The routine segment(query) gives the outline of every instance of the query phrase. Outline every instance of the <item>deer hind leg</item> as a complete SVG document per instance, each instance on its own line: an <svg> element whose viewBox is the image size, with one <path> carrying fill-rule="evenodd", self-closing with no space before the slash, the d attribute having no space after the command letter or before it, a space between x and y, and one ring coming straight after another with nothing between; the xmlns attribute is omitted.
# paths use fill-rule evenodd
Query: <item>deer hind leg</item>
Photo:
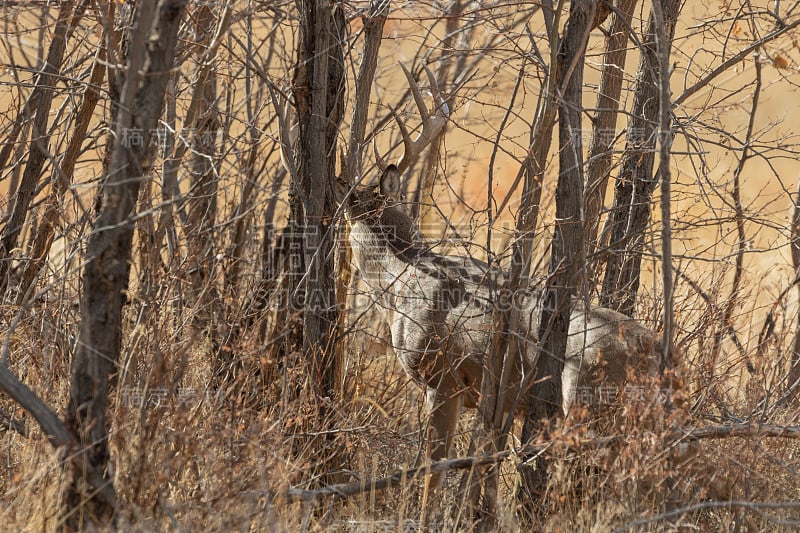
<svg viewBox="0 0 800 533"><path fill-rule="evenodd" d="M429 422L427 434L428 456L433 462L447 458L450 453L454 436L459 418L459 414L463 401L462 394L455 394L448 388L427 388L427 406L429 414ZM430 487L434 489L441 488L444 478L444 473L436 473L431 476Z"/></svg>

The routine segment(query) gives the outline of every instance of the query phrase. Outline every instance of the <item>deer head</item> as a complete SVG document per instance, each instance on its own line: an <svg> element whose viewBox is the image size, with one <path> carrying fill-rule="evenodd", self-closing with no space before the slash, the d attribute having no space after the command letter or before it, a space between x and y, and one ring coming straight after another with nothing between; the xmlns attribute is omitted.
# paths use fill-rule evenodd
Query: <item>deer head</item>
<svg viewBox="0 0 800 533"><path fill-rule="evenodd" d="M405 256L412 253L419 253L421 249L417 238L416 225L400 202L400 171L395 165L388 165L381 175L378 184L362 188L348 189L346 185L339 185L339 193L342 197L345 215L351 227L350 240L357 264L363 272L369 260L386 249L399 256Z"/></svg>
<svg viewBox="0 0 800 533"><path fill-rule="evenodd" d="M416 243L416 231L415 224L402 205L401 180L402 173L416 160L424 149L440 135L448 120L449 110L444 97L438 88L435 78L429 69L425 68L436 103L433 113L429 112L417 83L410 72L402 64L401 66L422 119L422 129L416 139L412 139L407 127L394 111L391 111L399 127L403 140L404 152L395 164L387 164L378 154L374 144L377 165L381 171L378 183L364 187L355 187L340 181L337 185L340 202L343 206L346 216L354 230L350 240L366 237L363 232L367 231L381 238L395 253L404 254L420 250Z"/></svg>

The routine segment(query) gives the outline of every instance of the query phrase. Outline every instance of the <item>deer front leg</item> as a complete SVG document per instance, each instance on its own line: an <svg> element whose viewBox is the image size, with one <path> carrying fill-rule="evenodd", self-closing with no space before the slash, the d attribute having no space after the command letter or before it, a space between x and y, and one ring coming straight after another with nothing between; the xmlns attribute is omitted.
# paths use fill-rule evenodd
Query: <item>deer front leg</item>
<svg viewBox="0 0 800 533"><path fill-rule="evenodd" d="M429 421L427 437L428 456L433 462L447 458L450 452L459 417L459 413L463 402L462 394L453 394L449 388L435 388L429 387L427 391L427 406L429 414ZM431 489L439 489L443 485L444 473L436 473L431 476L430 485Z"/></svg>

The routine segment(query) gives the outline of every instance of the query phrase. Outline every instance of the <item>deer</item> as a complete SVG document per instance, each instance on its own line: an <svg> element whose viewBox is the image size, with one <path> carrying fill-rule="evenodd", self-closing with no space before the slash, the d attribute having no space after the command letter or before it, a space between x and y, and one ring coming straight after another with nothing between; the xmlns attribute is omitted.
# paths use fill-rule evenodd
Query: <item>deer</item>
<svg viewBox="0 0 800 533"><path fill-rule="evenodd" d="M396 164L387 164L376 154L380 175L376 182L363 187L340 183L338 192L342 210L350 228L349 240L353 261L369 291L369 299L389 325L392 347L404 370L414 382L424 390L428 414L427 445L429 460L446 459L450 454L461 408L477 408L485 360L491 345L496 292L506 279L503 271L473 257L439 254L421 237L401 198L401 176L415 158L441 131L448 118L443 96L433 95L441 102L434 114L429 113L413 76L404 69L422 119L422 131L414 141L410 138L407 129L395 114L403 139L404 153ZM611 309L587 306L577 298L573 303L562 382L562 411L568 413L578 387L596 384L598 380L619 385L625 382L628 370L641 361L653 361L661 343L659 336L635 320ZM512 394L506 394L505 411L525 409L526 404L520 389L524 374L529 373L538 355L537 338L542 302L541 291L530 290L516 303L522 306L522 336L526 347L511 372ZM434 487L441 486L442 476L430 482ZM436 84L430 73L432 90Z"/></svg>

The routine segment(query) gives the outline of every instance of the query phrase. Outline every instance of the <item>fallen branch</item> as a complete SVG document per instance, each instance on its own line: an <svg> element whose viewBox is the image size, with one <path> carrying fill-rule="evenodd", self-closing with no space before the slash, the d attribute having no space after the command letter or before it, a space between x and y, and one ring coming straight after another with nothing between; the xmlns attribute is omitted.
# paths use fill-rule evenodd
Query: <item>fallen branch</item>
<svg viewBox="0 0 800 533"><path fill-rule="evenodd" d="M739 424L714 426L680 431L675 431L671 432L668 438L675 438L678 440L685 440L692 441L716 438L737 437L749 437L800 438L800 426L782 426L771 424L760 425L754 424L743 423Z"/></svg>
<svg viewBox="0 0 800 533"><path fill-rule="evenodd" d="M286 494L286 499L290 502L307 502L328 496L339 498L356 495L368 491L387 489L398 486L418 476L453 470L459 470L501 462L513 454L515 450L506 450L499 453L438 461L419 467L398 471L387 477L358 482L330 485L319 489L309 490L294 488L289 488ZM546 445L535 446L542 451Z"/></svg>
<svg viewBox="0 0 800 533"><path fill-rule="evenodd" d="M502 462L513 454L518 456L526 462L555 444L551 441L546 443L531 445L515 450L505 450L497 453L437 461L427 465L398 471L386 477L350 483L337 484L311 490L296 488L289 488L284 495L287 502L311 502L324 497L342 498L360 494L369 491L383 490L401 485L416 477L453 470L460 470ZM678 442L733 437L751 437L800 438L800 426L759 425L743 423L739 424L677 430L667 433L665 440ZM605 448L625 441L626 437L619 435L581 441L570 446L579 449Z"/></svg>

